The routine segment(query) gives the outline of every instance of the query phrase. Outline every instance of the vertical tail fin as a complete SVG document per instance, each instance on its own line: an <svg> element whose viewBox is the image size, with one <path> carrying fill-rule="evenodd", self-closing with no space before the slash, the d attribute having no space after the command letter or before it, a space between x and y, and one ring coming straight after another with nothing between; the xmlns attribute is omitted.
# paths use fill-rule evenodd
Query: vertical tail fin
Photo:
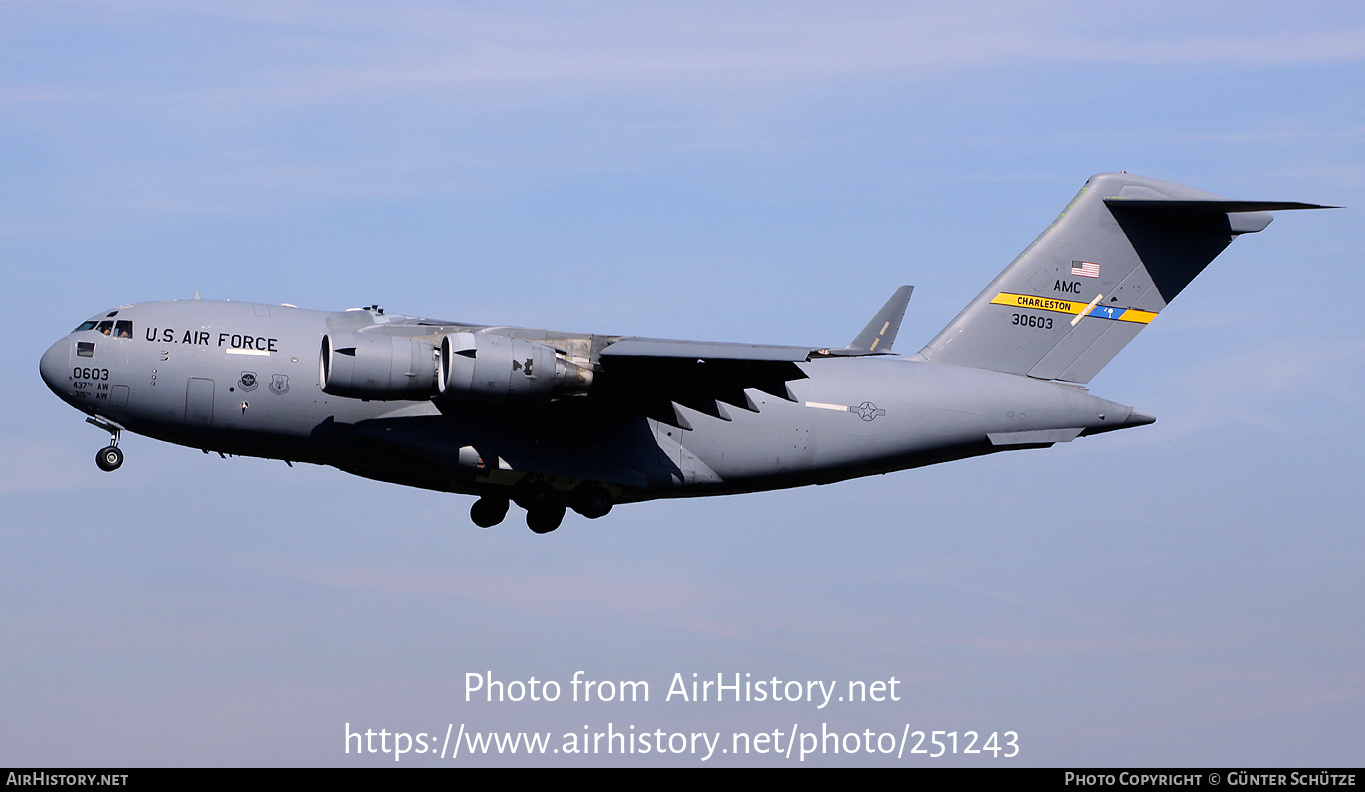
<svg viewBox="0 0 1365 792"><path fill-rule="evenodd" d="M1259 232L1272 220L1267 210L1321 208L1315 205L1286 202L1230 201L1198 189L1127 174L1094 175L1055 221L917 355L920 359L1077 383L1087 383L1239 234Z"/></svg>

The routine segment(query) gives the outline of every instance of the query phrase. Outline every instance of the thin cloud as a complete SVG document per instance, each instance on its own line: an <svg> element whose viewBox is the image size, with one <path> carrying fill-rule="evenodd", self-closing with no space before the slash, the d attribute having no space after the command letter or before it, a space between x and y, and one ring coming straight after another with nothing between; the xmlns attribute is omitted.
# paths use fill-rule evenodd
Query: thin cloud
<svg viewBox="0 0 1365 792"><path fill-rule="evenodd" d="M881 76L903 80L941 77L970 69L1036 63L1292 65L1354 62L1365 58L1365 25L1335 22L1329 16L1252 18L1230 33L1218 8L1175 25L1153 12L1115 16L1109 8L1082 12L1054 3L968 6L936 11L873 3L830 10L821 6L743 7L702 4L665 8L586 2L537 12L422 6L395 11L391 6L249 5L237 8L136 4L81 4L85 25L112 27L155 50L171 44L157 37L158 26L170 24L225 27L214 46L226 55L189 69L194 90L175 88L188 77L136 69L132 73L149 75L141 86L125 77L133 101L178 104L190 101L218 107L323 105L484 90L551 91L556 97L638 90L703 93L794 87L801 91L813 83ZM85 92L39 85L0 90L0 102L87 101ZM59 20L30 5L27 16L34 26L60 26ZM138 62L146 52L114 51L112 65L116 81L120 63Z"/></svg>

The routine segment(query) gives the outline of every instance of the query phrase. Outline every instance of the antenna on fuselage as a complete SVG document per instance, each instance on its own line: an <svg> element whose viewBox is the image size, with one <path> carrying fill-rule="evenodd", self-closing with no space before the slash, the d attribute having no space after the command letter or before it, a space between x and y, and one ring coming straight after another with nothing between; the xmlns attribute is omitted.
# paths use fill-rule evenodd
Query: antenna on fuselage
<svg viewBox="0 0 1365 792"><path fill-rule="evenodd" d="M200 292L197 290L194 291L193 299L196 300L200 300Z"/></svg>

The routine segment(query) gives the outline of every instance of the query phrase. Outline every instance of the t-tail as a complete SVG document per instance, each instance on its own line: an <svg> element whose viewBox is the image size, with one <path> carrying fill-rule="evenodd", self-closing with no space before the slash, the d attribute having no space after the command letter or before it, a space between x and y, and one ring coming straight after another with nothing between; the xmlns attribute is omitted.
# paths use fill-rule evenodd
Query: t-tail
<svg viewBox="0 0 1365 792"><path fill-rule="evenodd" d="M919 359L1081 384L1087 383L1179 294L1237 235L1262 231L1271 221L1270 210L1332 208L1293 202L1234 201L1188 187L1124 173L1094 175L1055 221L917 355Z"/></svg>

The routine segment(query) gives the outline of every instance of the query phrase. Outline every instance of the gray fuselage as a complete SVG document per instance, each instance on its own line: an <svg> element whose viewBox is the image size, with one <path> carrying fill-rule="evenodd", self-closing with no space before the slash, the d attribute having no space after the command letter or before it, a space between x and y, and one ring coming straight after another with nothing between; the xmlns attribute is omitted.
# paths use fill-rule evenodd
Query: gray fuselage
<svg viewBox="0 0 1365 792"><path fill-rule="evenodd" d="M1044 447L1076 437L1152 421L1128 407L1091 396L1081 387L963 366L881 358L823 358L797 364L804 377L787 383L789 399L756 390L746 391L755 410L730 408L716 416L680 407L681 427L630 410L629 402L597 400L593 391L538 401L472 401L448 395L406 400L362 400L323 392L319 361L322 337L336 328L391 325L435 343L455 326L367 311L325 312L239 302L183 300L134 304L101 314L50 348L42 357L41 374L53 392L79 410L137 434L209 451L327 464L362 476L444 491L486 494L535 475L563 492L588 481L603 486L620 502L666 497L734 493L829 482L1016 448ZM511 329L523 337L562 339L590 350L604 338Z"/></svg>

